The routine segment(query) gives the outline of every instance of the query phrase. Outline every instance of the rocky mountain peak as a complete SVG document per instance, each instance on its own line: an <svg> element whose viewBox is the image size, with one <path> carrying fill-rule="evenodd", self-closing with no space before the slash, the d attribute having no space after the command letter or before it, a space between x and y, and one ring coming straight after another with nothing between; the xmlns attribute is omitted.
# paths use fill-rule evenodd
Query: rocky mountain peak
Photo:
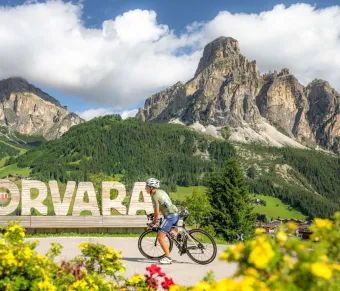
<svg viewBox="0 0 340 291"><path fill-rule="evenodd" d="M290 73L289 69L285 68L284 67L278 75L278 77L285 76L291 75L290 74Z"/></svg>
<svg viewBox="0 0 340 291"><path fill-rule="evenodd" d="M197 69L195 74L195 78L199 74L206 68L213 63L225 58L231 55L232 56L238 55L240 52L239 44L238 41L230 37L225 37L221 36L205 46L202 58L201 58Z"/></svg>
<svg viewBox="0 0 340 291"><path fill-rule="evenodd" d="M61 106L60 102L51 96L33 85L28 83L25 79L18 77L0 80L0 126L7 127L10 132L19 132L23 134L30 135L34 134L43 136L47 139L51 139L58 138L72 126L84 122L80 117L73 113L68 112L67 107Z"/></svg>
<svg viewBox="0 0 340 291"><path fill-rule="evenodd" d="M49 102L57 106L62 107L59 101L54 98L28 82L28 81L23 78L19 77L10 77L12 78L5 79L0 81L0 101L4 100L9 98L12 93L26 92L30 92L44 100ZM63 108L67 109L66 107Z"/></svg>
<svg viewBox="0 0 340 291"><path fill-rule="evenodd" d="M178 83L148 98L145 103L145 107L140 110L136 117L142 121L162 122L167 121L178 122L218 137L226 128L230 139L241 142L258 142L276 146L313 147L320 145L327 149L340 153L340 96L328 82L317 79L312 82L306 87L286 68L282 69L279 73L275 71L261 76L255 61L249 62L245 56L241 55L238 41L230 37L220 37L206 46L194 77L185 84Z"/></svg>

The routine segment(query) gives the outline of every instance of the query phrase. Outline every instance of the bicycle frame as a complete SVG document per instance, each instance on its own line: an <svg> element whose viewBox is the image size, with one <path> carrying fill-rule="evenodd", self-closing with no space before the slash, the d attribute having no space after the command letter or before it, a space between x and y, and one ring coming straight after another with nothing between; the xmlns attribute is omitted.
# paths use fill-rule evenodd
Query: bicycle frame
<svg viewBox="0 0 340 291"><path fill-rule="evenodd" d="M187 252L185 251L190 248L190 249L194 249L198 248L199 250L201 243L199 242L198 241L199 245L196 243L197 241L195 238L190 235L189 230L188 231L185 227L185 224L182 225L184 226L174 226L174 228L177 228L177 231L182 236L181 240L183 241L177 241L177 239L170 236L171 240L176 243L175 244L178 250L180 251L180 255L181 255ZM194 243L195 246L189 247L188 249L187 245L184 245L184 241L188 241L189 238L190 240L190 241ZM179 232L178 230L180 229L183 231Z"/></svg>
<svg viewBox="0 0 340 291"><path fill-rule="evenodd" d="M171 228L173 229L173 228L177 229L177 233L180 233L182 237L182 242L177 241L175 237L174 239L169 233L169 238L174 242L177 248L180 252L180 255L186 253L187 248L188 247L183 245L185 238L190 239L192 243L193 242L195 246L190 248L199 248L199 245L197 245L196 240L196 239L191 236L189 232L185 227L185 225L184 221L182 226L175 225ZM156 247L157 246L158 238L158 231L157 229L157 234L155 240L154 246ZM159 220L159 224L161 225L163 220L161 217ZM148 215L148 220L152 220L151 216ZM183 231L179 232L180 228ZM199 243L200 245L202 244L200 243Z"/></svg>

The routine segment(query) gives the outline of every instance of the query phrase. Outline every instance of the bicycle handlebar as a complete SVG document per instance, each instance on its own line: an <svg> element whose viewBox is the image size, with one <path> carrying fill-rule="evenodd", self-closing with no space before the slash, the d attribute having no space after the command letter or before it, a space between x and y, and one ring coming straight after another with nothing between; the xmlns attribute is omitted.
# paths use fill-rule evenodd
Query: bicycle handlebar
<svg viewBox="0 0 340 291"><path fill-rule="evenodd" d="M153 220L154 216L154 213L151 213L147 215L148 220Z"/></svg>

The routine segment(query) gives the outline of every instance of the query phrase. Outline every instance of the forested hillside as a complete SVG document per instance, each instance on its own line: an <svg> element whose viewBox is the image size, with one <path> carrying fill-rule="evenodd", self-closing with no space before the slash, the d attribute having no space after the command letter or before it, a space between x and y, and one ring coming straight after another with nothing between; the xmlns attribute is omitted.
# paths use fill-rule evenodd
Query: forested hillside
<svg viewBox="0 0 340 291"><path fill-rule="evenodd" d="M179 125L167 124L149 124L133 119L122 120L119 116L106 116L101 118L96 118L86 123L72 127L62 138L50 142L17 158L18 167L32 167L31 175L35 178L44 181L54 179L64 182L71 180L81 181L88 180L89 175L102 172L108 175L118 175L123 176L123 182L130 186L133 182L145 180L148 176L157 176L168 189L174 190L177 184L183 186L205 184L206 174L210 172L215 164L219 167L225 159L235 155L234 148L227 142L207 137Z"/></svg>
<svg viewBox="0 0 340 291"><path fill-rule="evenodd" d="M164 188L169 191L176 191L176 185L183 186L206 185L207 178L214 168L219 169L229 157L237 157L246 176L250 192L276 197L311 218L316 217L330 217L340 206L340 160L339 155L322 153L312 150L300 150L288 147L284 148L266 147L258 145L231 144L226 141L203 135L180 125L164 123L160 124L152 123L145 123L132 118L123 121L120 116L111 115L94 119L88 122L73 127L59 139L51 141L9 161L21 168L31 168L31 177L42 181L57 180L64 183L70 180L81 181L89 181L89 176L101 173L106 175L119 177L129 190L135 181L143 181L150 176L154 176L160 179Z"/></svg>

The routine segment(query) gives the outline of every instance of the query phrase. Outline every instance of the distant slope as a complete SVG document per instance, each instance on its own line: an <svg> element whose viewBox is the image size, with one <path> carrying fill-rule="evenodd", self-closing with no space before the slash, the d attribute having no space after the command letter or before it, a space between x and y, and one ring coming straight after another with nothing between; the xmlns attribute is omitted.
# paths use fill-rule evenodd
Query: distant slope
<svg viewBox="0 0 340 291"><path fill-rule="evenodd" d="M256 145L235 144L238 158L248 177L248 181L250 192L276 197L295 208L311 218L316 217L331 217L340 207L340 155L328 154L311 150L305 150L290 148L285 148L267 147Z"/></svg>
<svg viewBox="0 0 340 291"><path fill-rule="evenodd" d="M5 178L9 174L17 174L25 177L29 175L30 171L27 167L22 169L17 167L13 159L27 152L27 150L35 148L45 143L47 141L41 136L30 136L21 134L16 132L10 133L6 127L0 127L0 178Z"/></svg>
<svg viewBox="0 0 340 291"><path fill-rule="evenodd" d="M265 206L254 206L254 212L260 214L265 214L268 220L273 219L283 218L294 219L301 219L303 220L307 218L295 209L290 209L290 206L283 204L282 201L277 198L261 195L256 195L256 198L259 198L267 202Z"/></svg>

